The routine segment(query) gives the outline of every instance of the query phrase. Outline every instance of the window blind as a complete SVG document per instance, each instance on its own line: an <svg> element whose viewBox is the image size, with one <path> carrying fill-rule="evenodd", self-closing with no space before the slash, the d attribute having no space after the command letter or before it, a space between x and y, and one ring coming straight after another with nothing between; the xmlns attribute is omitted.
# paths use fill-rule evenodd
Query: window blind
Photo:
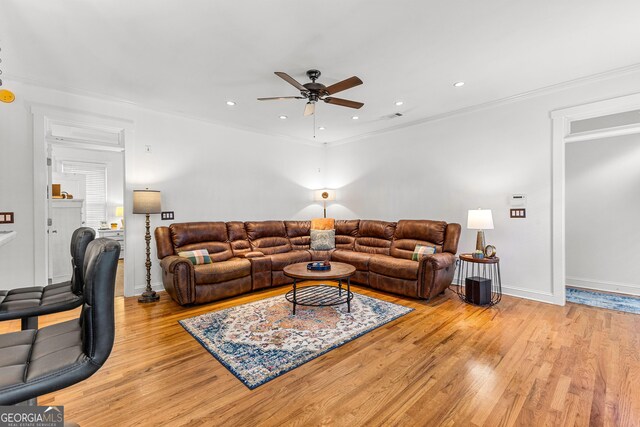
<svg viewBox="0 0 640 427"><path fill-rule="evenodd" d="M86 226L98 229L102 221L107 221L107 191L106 184L107 180L106 171L106 164L95 163L75 161L61 161L63 173L71 173L82 174L86 176L85 210L86 220Z"/></svg>

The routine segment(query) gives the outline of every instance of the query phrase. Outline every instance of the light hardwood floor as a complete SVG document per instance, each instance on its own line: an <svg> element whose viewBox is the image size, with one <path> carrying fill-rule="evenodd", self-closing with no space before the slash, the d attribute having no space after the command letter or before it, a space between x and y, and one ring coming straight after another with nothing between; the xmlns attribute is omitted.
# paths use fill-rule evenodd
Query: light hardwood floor
<svg viewBox="0 0 640 427"><path fill-rule="evenodd" d="M464 304L448 290L446 296L428 303L356 287L355 291L415 308L414 312L361 337L251 391L221 365L177 323L180 319L287 292L288 286L203 306L184 308L172 302L164 292L158 304L139 305L134 298L116 298L117 335L114 350L106 365L90 379L61 391L39 398L39 405L65 405L66 418L86 426L169 425L302 425L385 425L507 426L604 425L617 426L640 425L640 351L640 316L573 304L561 307L506 296L498 306L487 310ZM41 317L41 326L77 316L77 312ZM19 329L19 322L1 322L0 332Z"/></svg>

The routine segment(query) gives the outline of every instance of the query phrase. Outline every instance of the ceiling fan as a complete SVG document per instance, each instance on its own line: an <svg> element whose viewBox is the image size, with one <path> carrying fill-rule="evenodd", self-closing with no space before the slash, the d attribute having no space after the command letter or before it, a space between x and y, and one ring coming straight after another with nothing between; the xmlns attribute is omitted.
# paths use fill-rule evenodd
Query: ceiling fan
<svg viewBox="0 0 640 427"><path fill-rule="evenodd" d="M305 107L304 116L314 115L315 109L315 102L322 101L332 104L357 109L361 108L364 104L363 103L329 96L359 85L363 83L361 79L355 76L349 78L329 86L328 87L315 81L321 76L321 71L313 69L306 72L307 75L312 81L303 85L284 72L275 72L275 74L295 87L300 91L301 96L290 96L278 97L256 98L260 101L273 100L298 99L307 99L308 101Z"/></svg>

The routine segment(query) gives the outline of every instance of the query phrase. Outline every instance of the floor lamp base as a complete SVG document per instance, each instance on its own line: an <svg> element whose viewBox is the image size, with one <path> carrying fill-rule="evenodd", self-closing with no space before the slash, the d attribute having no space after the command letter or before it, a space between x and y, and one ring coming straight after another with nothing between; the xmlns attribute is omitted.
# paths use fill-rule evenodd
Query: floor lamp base
<svg viewBox="0 0 640 427"><path fill-rule="evenodd" d="M146 303L157 302L160 298L155 291L151 290L150 291L146 291L142 293L138 300L139 303Z"/></svg>

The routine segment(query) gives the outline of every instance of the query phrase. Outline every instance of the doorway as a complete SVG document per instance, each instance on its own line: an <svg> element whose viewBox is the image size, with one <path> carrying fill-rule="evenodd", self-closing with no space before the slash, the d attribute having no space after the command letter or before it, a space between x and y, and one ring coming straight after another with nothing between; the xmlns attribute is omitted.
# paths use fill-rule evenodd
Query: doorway
<svg viewBox="0 0 640 427"><path fill-rule="evenodd" d="M61 204L62 200L69 201L80 198L85 199L89 196L81 190L81 176L96 172L94 168L80 170L80 166L100 165L111 162L120 165L119 171L113 173L120 177L120 182L110 183L108 169L105 177L107 198L105 203L83 203L79 209L80 222L98 229L97 235L119 232L122 246L126 248L126 232L123 227L128 217L130 198L126 198L126 172L125 141L131 142L134 126L132 121L88 111L81 111L49 105L32 103L28 105L33 118L34 224L34 270L35 282L44 284L50 280L60 280L65 272L55 271L49 261L57 247L49 246L49 236L59 234L53 232L52 203ZM117 281L119 293L134 295L134 263L121 261L119 266ZM53 172L60 184L59 193L66 191L66 199L53 198ZM69 240L60 238L57 245L63 247L62 253L69 255ZM104 209L103 219L97 219L94 209ZM109 196L110 190L120 191L119 196ZM72 156L68 153L74 148L80 154ZM57 149L60 153L58 161L53 161ZM76 226L78 220L76 215L73 220ZM72 164L74 160L85 165ZM70 264L68 257L64 264ZM63 181L67 186L63 191ZM67 197L70 192L73 198ZM112 157L110 161L104 159Z"/></svg>
<svg viewBox="0 0 640 427"><path fill-rule="evenodd" d="M563 306L566 300L566 285L575 286L603 291L633 294L640 290L640 283L636 283L633 262L629 268L622 268L622 264L629 263L632 254L625 251L634 249L640 236L628 216L638 211L630 206L634 201L624 199L633 191L637 195L637 185L631 189L619 179L636 180L635 170L640 168L640 103L640 93L556 111L551 113L553 125L552 228L552 301Z"/></svg>
<svg viewBox="0 0 640 427"><path fill-rule="evenodd" d="M62 142L49 142L49 151L51 160L48 164L51 171L47 173L52 191L49 207L49 216L51 220L47 235L49 242L49 284L70 280L72 271L68 262L69 244L73 231L82 226L94 228L97 237L104 237L114 239L120 243L121 249L117 275L115 296L124 296L124 262L125 258L124 213L124 155L122 151L103 150L98 146L87 148L78 144L69 145Z"/></svg>

